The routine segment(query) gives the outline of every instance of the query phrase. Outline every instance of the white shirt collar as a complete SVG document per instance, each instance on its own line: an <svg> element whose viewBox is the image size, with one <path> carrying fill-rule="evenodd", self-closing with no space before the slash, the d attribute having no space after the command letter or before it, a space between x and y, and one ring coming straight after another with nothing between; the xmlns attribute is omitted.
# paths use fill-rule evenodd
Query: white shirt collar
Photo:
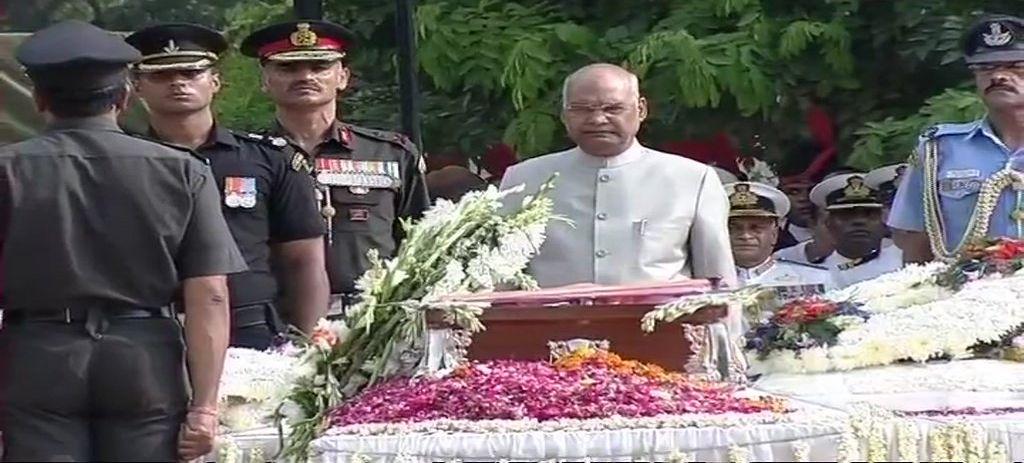
<svg viewBox="0 0 1024 463"><path fill-rule="evenodd" d="M737 266L736 269L738 278L744 282L757 277L765 273L773 268L776 262L770 254L763 262L750 268L744 268Z"/></svg>
<svg viewBox="0 0 1024 463"><path fill-rule="evenodd" d="M634 138L632 144L623 152L617 155L605 157L589 155L577 146L574 150L577 152L582 161L585 165L597 168L611 168L629 164L642 158L645 152L645 148Z"/></svg>

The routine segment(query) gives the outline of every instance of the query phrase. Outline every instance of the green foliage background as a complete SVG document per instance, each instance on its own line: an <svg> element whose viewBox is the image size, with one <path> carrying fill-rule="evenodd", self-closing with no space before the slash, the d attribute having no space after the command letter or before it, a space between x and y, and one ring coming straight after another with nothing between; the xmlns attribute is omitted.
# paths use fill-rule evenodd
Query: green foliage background
<svg viewBox="0 0 1024 463"><path fill-rule="evenodd" d="M808 137L803 113L812 102L825 108L838 122L841 157L861 169L905 158L920 130L933 123L971 120L984 113L959 55L964 29L981 13L1015 12L1020 0L630 0L420 0L416 9L425 147L428 153L462 153L474 158L501 139L516 146L521 156L531 156L568 146L558 119L562 78L577 67L603 60L628 66L641 76L642 90L654 106L641 138L650 144L710 135L725 129L748 152L755 136L761 140L767 157L783 163L801 163L795 148ZM256 26L291 16L289 0L39 0L36 7L10 12L11 24L27 31L63 17L84 17L112 29L128 30L153 21L188 20L221 27L237 42ZM374 0L325 0L326 18L348 25L361 38L349 61L356 74L355 88L344 97L344 118L355 123L396 129L399 109L394 38L394 2ZM221 62L226 84L217 104L222 119L235 128L259 129L271 119L272 108L260 92L257 63L235 54Z"/></svg>

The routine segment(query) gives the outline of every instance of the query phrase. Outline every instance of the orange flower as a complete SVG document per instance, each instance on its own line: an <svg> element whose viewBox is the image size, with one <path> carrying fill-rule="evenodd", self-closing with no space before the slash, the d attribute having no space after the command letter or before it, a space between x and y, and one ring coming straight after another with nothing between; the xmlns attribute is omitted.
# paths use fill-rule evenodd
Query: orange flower
<svg viewBox="0 0 1024 463"><path fill-rule="evenodd" d="M330 350L337 344L338 340L336 334L329 329L324 329L319 327L314 330L310 337L310 342L325 350Z"/></svg>
<svg viewBox="0 0 1024 463"><path fill-rule="evenodd" d="M646 378L661 383L691 384L696 388L711 388L711 384L689 378L684 374L673 372L668 372L658 365L644 363L634 360L623 360L618 354L586 348L575 351L556 360L553 365L559 370L568 371L575 371L587 366L607 369L621 375L631 375Z"/></svg>

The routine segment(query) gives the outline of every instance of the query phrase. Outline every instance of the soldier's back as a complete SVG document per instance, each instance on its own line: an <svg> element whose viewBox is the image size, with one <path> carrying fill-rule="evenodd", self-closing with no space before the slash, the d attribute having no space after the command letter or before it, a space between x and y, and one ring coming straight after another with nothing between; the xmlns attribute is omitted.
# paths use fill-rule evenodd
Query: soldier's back
<svg viewBox="0 0 1024 463"><path fill-rule="evenodd" d="M110 123L91 121L69 126L56 126L36 138L0 148L0 170L10 186L10 224L5 243L5 266L18 269L17 276L7 279L5 293L7 307L53 307L62 304L102 301L152 307L167 304L177 284L176 256L194 209L195 192L203 185L205 166L186 151L126 135Z"/></svg>

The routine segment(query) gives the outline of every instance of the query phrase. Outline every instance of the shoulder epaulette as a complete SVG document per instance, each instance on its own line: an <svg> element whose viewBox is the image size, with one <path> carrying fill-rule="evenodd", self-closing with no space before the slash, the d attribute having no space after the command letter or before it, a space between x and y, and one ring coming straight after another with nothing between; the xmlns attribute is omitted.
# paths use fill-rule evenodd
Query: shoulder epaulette
<svg viewBox="0 0 1024 463"><path fill-rule="evenodd" d="M978 128L979 121L975 121L964 123L946 123L933 125L924 129L919 136L919 139L923 141L937 138L946 135L965 134Z"/></svg>
<svg viewBox="0 0 1024 463"><path fill-rule="evenodd" d="M279 149L283 148L289 145L288 141L282 137L249 132L243 134L239 132L231 131L231 133L237 137L267 145Z"/></svg>
<svg viewBox="0 0 1024 463"><path fill-rule="evenodd" d="M352 132L361 135L377 140L390 143L398 146L411 153L415 153L417 150L409 138L404 135L399 133L356 126L351 124L345 124Z"/></svg>
<svg viewBox="0 0 1024 463"><path fill-rule="evenodd" d="M810 263L803 262L782 258L776 258L777 262L791 264L805 267L812 268L825 271L829 271L826 267L821 265L817 265Z"/></svg>
<svg viewBox="0 0 1024 463"><path fill-rule="evenodd" d="M188 147L149 136L144 134L132 133L126 133L127 135L177 150L185 152L206 165L210 164L209 159L199 154L194 150Z"/></svg>
<svg viewBox="0 0 1024 463"><path fill-rule="evenodd" d="M283 137L272 135L266 135L252 132L244 134L244 138L248 139L272 148L284 156L292 170L305 173L312 173L313 170L312 165L305 155L297 149Z"/></svg>

